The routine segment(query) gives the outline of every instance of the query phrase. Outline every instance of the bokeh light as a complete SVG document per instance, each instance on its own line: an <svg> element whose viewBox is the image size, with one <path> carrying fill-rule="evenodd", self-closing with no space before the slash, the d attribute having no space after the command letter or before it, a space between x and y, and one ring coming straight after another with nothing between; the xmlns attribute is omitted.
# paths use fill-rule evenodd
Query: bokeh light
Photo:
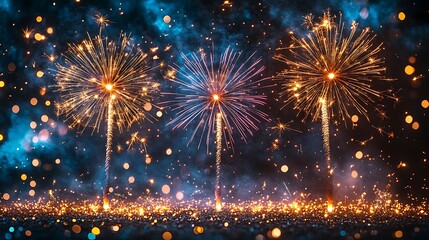
<svg viewBox="0 0 429 240"><path fill-rule="evenodd" d="M399 20L403 21L404 19L405 21L406 16L404 12L399 12L398 15Z"/></svg>

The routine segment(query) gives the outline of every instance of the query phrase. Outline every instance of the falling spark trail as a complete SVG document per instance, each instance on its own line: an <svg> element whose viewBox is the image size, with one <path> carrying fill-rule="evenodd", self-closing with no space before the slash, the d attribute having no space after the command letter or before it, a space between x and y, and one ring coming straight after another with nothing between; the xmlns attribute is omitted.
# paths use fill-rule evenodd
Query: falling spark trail
<svg viewBox="0 0 429 240"><path fill-rule="evenodd" d="M330 130L329 124L328 107L326 101L322 99L321 101L322 127L323 145L325 161L325 163L327 174L327 196L328 208L331 204L332 207L333 199L333 181L332 179L333 171L331 168L330 144L329 133L329 128Z"/></svg>
<svg viewBox="0 0 429 240"><path fill-rule="evenodd" d="M215 191L216 205L216 211L220 211L222 206L221 193L221 182L220 177L221 179L221 161L222 141L222 115L221 113L217 113L216 118L216 187Z"/></svg>
<svg viewBox="0 0 429 240"><path fill-rule="evenodd" d="M292 197L292 195L289 190L289 189L284 181L283 184L285 187L285 188L287 191L290 197Z"/></svg>
<svg viewBox="0 0 429 240"><path fill-rule="evenodd" d="M105 185L103 193L103 206L105 210L109 209L110 207L108 193L109 195L110 175L109 177L111 162L112 145L113 129L113 107L114 95L111 95L109 100L108 107L107 131L106 153L105 162Z"/></svg>

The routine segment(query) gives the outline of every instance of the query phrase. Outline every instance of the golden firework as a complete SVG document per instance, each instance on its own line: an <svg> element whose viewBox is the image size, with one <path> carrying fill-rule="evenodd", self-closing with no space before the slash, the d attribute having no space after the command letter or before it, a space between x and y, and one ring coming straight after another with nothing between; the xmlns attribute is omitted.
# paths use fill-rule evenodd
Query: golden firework
<svg viewBox="0 0 429 240"><path fill-rule="evenodd" d="M106 176L104 194L104 208L109 209L108 193L109 189L109 175L112 147L113 129L115 125L121 132L124 127L130 127L133 123L149 116L141 110L142 106L151 102L153 93L157 90L158 84L154 82L148 77L147 73L151 68L146 61L147 55L133 45L127 35L121 34L118 43L101 38L101 33L94 38L89 37L80 44L70 44L68 53L64 54L64 65L57 63L56 88L61 94L61 99L56 105L59 114L65 115L65 120L71 122L71 127L81 127L82 131L89 127L98 132L101 124L107 122L107 137L105 167Z"/></svg>

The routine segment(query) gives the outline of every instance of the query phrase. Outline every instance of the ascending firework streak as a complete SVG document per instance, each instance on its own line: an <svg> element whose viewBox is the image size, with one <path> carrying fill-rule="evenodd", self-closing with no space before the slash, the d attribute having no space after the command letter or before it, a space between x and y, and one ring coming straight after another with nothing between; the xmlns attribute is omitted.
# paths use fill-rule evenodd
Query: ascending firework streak
<svg viewBox="0 0 429 240"><path fill-rule="evenodd" d="M175 95L175 99L165 103L178 111L178 115L168 124L175 124L174 129L181 127L186 128L193 120L197 121L197 125L189 141L190 143L201 128L202 132L198 146L200 146L204 135L206 134L206 145L209 146L211 133L216 131L216 187L215 191L216 209L221 211L221 164L222 138L230 145L234 145L233 130L238 131L240 137L246 140L247 135L252 135L252 130L257 130L260 119L269 119L266 114L254 107L258 105L264 105L266 97L255 92L267 78L260 78L264 67L260 65L261 58L250 64L253 54L242 63L239 62L241 54L233 51L229 46L220 57L220 62L216 64L213 54L209 54L209 60L204 52L200 51L200 56L194 53L189 57L184 54L182 56L185 63L183 68L174 67L169 71L179 75L169 74L170 80L180 85L177 93L165 93Z"/></svg>
<svg viewBox="0 0 429 240"><path fill-rule="evenodd" d="M279 54L274 58L287 64L289 68L283 71L278 75L278 79L283 80L281 95L286 96L285 105L294 102L297 110L305 112L305 118L310 118L315 121L321 117L322 121L322 131L328 183L327 189L328 210L332 211L333 191L331 160L329 138L329 117L337 114L343 122L350 117L348 108L355 110L369 119L367 108L375 103L375 98L381 98L386 95L372 88L372 81L377 80L388 80L381 75L385 71L383 59L377 56L381 49L381 44L375 45L373 41L375 37L368 28L357 34L357 23L353 22L348 35L344 33L345 28L340 16L338 24L334 21L335 17L331 17L330 12L326 11L320 22L314 22L312 14L305 17L305 22L311 30L307 37L298 39L292 35L293 44L286 49L290 51L290 57Z"/></svg>
<svg viewBox="0 0 429 240"><path fill-rule="evenodd" d="M140 110L143 105L151 102L151 95L157 90L158 84L150 80L146 73L151 69L146 62L146 54L132 44L128 36L121 34L118 43L104 39L99 35L94 38L89 37L80 44L69 44L69 50L64 56L65 65L56 64L58 69L56 76L57 91L61 92L61 100L57 104L58 112L65 115L67 120L71 122L71 127L82 126L82 131L89 127L98 132L101 124L107 117L107 136L105 166L105 187L103 193L103 203L105 208L109 209L109 175L111 162L113 129L115 125L121 132L124 127L129 127L135 122L143 119L148 116Z"/></svg>

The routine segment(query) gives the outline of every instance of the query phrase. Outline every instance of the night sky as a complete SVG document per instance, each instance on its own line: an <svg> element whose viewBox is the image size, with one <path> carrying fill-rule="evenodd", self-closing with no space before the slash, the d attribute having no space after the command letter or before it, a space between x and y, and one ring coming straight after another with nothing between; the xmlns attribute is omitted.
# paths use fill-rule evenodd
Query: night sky
<svg viewBox="0 0 429 240"><path fill-rule="evenodd" d="M379 90L390 89L399 100L383 99L376 103L380 108L368 109L369 121L355 112L359 121L331 119L331 150L336 199L375 199L377 190L388 191L401 201L409 202L429 200L429 163L427 154L429 150L429 109L425 100L429 100L429 85L426 81L429 74L429 6L427 1L390 1L342 0L317 2L309 1L159 1L152 0L142 1L32 1L0 0L0 125L0 200L35 200L48 195L49 189L56 196L73 199L95 199L101 196L104 183L105 123L97 133L90 130L80 133L77 128L68 128L63 116L56 114L55 104L60 98L60 94L55 88L56 63L63 64L62 53L66 53L69 43L79 43L91 36L97 35L100 30L96 15L106 16L110 22L102 31L102 35L117 40L121 32L131 34L134 43L149 55L151 65L163 65L150 72L151 77L159 83L161 92L176 92L178 86L165 79L170 65L183 65L181 53L188 54L204 49L219 55L229 45L247 57L256 51L255 57L262 57L262 64L266 66L264 77L274 76L288 66L273 59L277 48L288 46L291 42L290 31L301 38L309 31L302 25L304 16L310 13L319 17L328 9L337 16L340 11L347 26L356 21L361 29L368 27L377 35L375 42L383 42L383 49L380 54L385 60L387 78L397 79L392 82L373 84ZM259 109L267 113L271 119L258 125L260 129L244 141L236 133L234 149L223 148L222 190L225 202L264 199L295 199L299 197L323 198L325 194L323 146L320 121L303 121L303 116L290 105L284 106L279 95L280 81L270 80L267 87L257 90L268 97L267 104ZM198 146L198 141L188 142L196 123L186 129L173 129L167 123L176 116L169 106L161 104L169 100L169 95L161 94L154 98L154 103L161 107L150 110L155 120L141 122L122 132L114 129L112 169L114 197L132 200L141 196L164 197L187 200L213 198L215 181L215 144ZM134 132L147 139L146 153L137 143L129 147L127 143ZM279 122L289 124L290 129L279 133L274 130ZM163 185L169 185L170 191L162 191Z"/></svg>

